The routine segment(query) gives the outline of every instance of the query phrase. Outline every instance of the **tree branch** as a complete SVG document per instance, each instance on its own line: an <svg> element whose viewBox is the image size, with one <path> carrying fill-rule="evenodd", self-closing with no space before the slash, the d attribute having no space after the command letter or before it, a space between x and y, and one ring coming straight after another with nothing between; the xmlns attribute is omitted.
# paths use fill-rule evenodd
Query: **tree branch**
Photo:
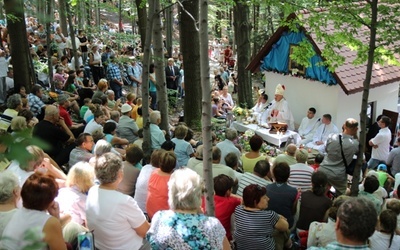
<svg viewBox="0 0 400 250"><path fill-rule="evenodd" d="M198 33L199 32L199 28L197 24L198 24L194 17L184 8L183 4L179 1L176 2L181 6L181 7L184 12L193 20L195 29Z"/></svg>

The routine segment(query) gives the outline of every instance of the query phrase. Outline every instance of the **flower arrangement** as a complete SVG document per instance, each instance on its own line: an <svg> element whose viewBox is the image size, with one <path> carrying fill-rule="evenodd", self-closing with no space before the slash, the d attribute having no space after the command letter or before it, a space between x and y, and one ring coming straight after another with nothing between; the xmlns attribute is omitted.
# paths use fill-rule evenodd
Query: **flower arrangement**
<svg viewBox="0 0 400 250"><path fill-rule="evenodd" d="M48 67L47 63L39 61L40 60L33 60L33 62L34 68L37 73L41 73L48 74Z"/></svg>
<svg viewBox="0 0 400 250"><path fill-rule="evenodd" d="M238 116L248 116L249 114L249 112L247 108L245 109L242 108L238 106L236 107L232 110L234 115L237 117Z"/></svg>

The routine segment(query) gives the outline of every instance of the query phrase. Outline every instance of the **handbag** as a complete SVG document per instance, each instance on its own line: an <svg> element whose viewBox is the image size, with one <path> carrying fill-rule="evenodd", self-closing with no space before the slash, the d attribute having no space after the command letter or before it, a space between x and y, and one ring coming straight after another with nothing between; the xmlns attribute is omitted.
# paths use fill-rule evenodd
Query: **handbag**
<svg viewBox="0 0 400 250"><path fill-rule="evenodd" d="M353 176L354 170L357 163L357 158L352 160L348 166L346 159L344 155L342 144L342 135L339 134L339 140L341 151L341 153L346 170L346 173L349 175ZM364 162L362 165L362 170L364 171L366 168L367 166Z"/></svg>

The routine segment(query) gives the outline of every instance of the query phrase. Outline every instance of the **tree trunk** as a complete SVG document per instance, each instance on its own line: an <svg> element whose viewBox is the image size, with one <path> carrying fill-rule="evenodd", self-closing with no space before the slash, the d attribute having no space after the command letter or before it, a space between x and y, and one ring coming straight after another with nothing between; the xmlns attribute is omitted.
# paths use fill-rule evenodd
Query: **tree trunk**
<svg viewBox="0 0 400 250"><path fill-rule="evenodd" d="M168 132L169 130L169 125L168 102L166 85L164 57L163 48L162 35L161 16L160 18L161 12L161 6L159 0L155 0L155 12L156 14L154 18L153 33L154 55L155 60L155 64L157 95L157 107L161 114L161 123L159 124L160 128Z"/></svg>
<svg viewBox="0 0 400 250"><path fill-rule="evenodd" d="M64 36L66 37L68 36L67 21L67 12L66 8L67 0L60 0L58 1L59 13L59 19L61 30Z"/></svg>
<svg viewBox="0 0 400 250"><path fill-rule="evenodd" d="M99 29L101 25L100 10L100 0L96 0L98 1L94 0L96 1L95 5L96 5L95 11L96 19L96 25Z"/></svg>
<svg viewBox="0 0 400 250"><path fill-rule="evenodd" d="M78 0L78 1L75 7L78 18L78 22L77 23L78 29L83 29L85 20L86 20L85 17L86 10L85 9L85 2L82 0Z"/></svg>
<svg viewBox="0 0 400 250"><path fill-rule="evenodd" d="M150 56L151 52L150 49L152 37L152 32L146 32L145 42L142 44L144 49L143 62L142 87L142 97L143 129L143 143L142 148L144 152L145 156L150 156L152 150L151 145L151 140L149 114L149 74ZM155 5L154 0L148 0L149 8L148 17L146 21L147 25L146 29L150 31L153 29L153 21L155 13Z"/></svg>
<svg viewBox="0 0 400 250"><path fill-rule="evenodd" d="M215 26L215 35L217 38L221 38L222 36L222 25L221 27L222 14L220 10L219 10L216 12L217 18Z"/></svg>
<svg viewBox="0 0 400 250"><path fill-rule="evenodd" d="M49 45L52 41L50 28L51 30L51 23L53 15L53 1L51 0L46 0L46 18L47 16L46 25L46 43ZM51 46L47 46L47 51L48 59L47 61L48 65L49 83L53 92L55 91L55 87L53 83L53 74L52 59L51 61L52 55L52 51Z"/></svg>
<svg viewBox="0 0 400 250"><path fill-rule="evenodd" d="M42 0L38 0L36 1L37 11L37 15L38 23L43 24L47 21L45 20L46 14L46 2ZM1 19L3 18L1 17L0 17Z"/></svg>
<svg viewBox="0 0 400 250"><path fill-rule="evenodd" d="M250 60L250 34L251 26L249 22L249 6L243 2L239 0L235 0L234 13L234 19L235 35L237 46L237 61L238 83L239 81L238 90L238 101L240 106L245 107L251 108L253 106L252 93L252 88L251 83L250 72L245 69L248 64Z"/></svg>
<svg viewBox="0 0 400 250"><path fill-rule="evenodd" d="M253 8L253 25L254 27L253 34L256 35L258 34L259 24L259 23L260 5L254 5ZM256 55L259 49L258 43L259 39L253 36L253 50L252 54L255 55Z"/></svg>
<svg viewBox="0 0 400 250"><path fill-rule="evenodd" d="M200 42L199 33L196 29L196 24L185 11L181 11L180 18L181 16L180 27L180 38L181 50L184 60L185 97L184 102L184 111L185 121L190 128L201 128L201 99L199 98L201 95L201 84L200 69L199 65L201 64L200 57ZM193 17L197 21L199 18L199 0L194 0L192 1L182 3L184 7ZM208 62L208 58L204 59Z"/></svg>
<svg viewBox="0 0 400 250"><path fill-rule="evenodd" d="M166 45L165 45L168 52L168 57L171 57L172 55L172 45L173 27L173 11L174 5L171 6L165 9L166 16L165 17L165 22L166 40ZM167 4L170 5L170 1L168 1Z"/></svg>
<svg viewBox="0 0 400 250"><path fill-rule="evenodd" d="M148 26L147 23L147 12L146 7L144 4L142 5L141 6L142 0L135 0L137 10L138 18L139 33L140 33L142 48L144 48L144 46L143 46L145 43L147 33L146 32ZM150 46L151 42L149 45Z"/></svg>
<svg viewBox="0 0 400 250"><path fill-rule="evenodd" d="M269 4L267 7L267 15L268 17L267 28L268 26L267 30L269 30L269 35L271 36L275 31L274 27L272 14L271 11L271 7Z"/></svg>
<svg viewBox="0 0 400 250"><path fill-rule="evenodd" d="M201 74L202 96L202 126L203 150L203 163L206 194L206 211L209 216L214 216L214 200L213 196L214 192L212 172L212 148L211 125L211 99L210 92L211 94L210 82L209 69L208 46L208 0L200 0L200 62Z"/></svg>
<svg viewBox="0 0 400 250"><path fill-rule="evenodd" d="M77 51L77 46L75 40L75 31L74 26L72 20L72 16L68 2L66 2L66 9L68 18L69 30L69 36L71 40L72 50L72 55L74 58L75 65L73 65L76 71L79 69L79 63Z"/></svg>
<svg viewBox="0 0 400 250"><path fill-rule="evenodd" d="M30 75L31 63L29 58L30 52L27 39L26 24L25 25L24 9L23 0L4 0L4 8L7 15L11 15L15 17L8 20L7 28L9 33L11 46L11 51L12 63L15 73L17 69L19 69L18 73L14 74L14 87L17 91L18 89L23 86L27 89L27 92L29 92L32 84L32 79Z"/></svg>
<svg viewBox="0 0 400 250"><path fill-rule="evenodd" d="M376 44L377 20L378 8L378 0L373 0L369 3L371 7L371 20L370 29L369 46L367 66L366 75L365 79L363 83L364 88L363 91L361 108L360 119L360 126L359 151L357 156L358 160L354 172L351 188L351 196L358 196L358 188L360 177L360 170L362 165L363 159L363 154L365 151L367 112L369 93L373 67L375 50Z"/></svg>

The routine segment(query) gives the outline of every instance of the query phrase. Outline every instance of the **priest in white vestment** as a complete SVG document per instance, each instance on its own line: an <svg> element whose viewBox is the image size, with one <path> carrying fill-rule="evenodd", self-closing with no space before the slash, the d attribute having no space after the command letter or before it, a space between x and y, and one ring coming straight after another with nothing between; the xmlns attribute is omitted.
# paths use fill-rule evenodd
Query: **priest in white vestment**
<svg viewBox="0 0 400 250"><path fill-rule="evenodd" d="M313 140L313 137L317 129L320 125L321 123L321 119L315 116L316 112L315 108L311 107L307 112L307 116L302 119L300 126L298 130L298 134L300 135L301 139L299 142L300 146L301 144L305 145Z"/></svg>
<svg viewBox="0 0 400 250"><path fill-rule="evenodd" d="M317 129L313 137L312 141L306 144L306 147L318 150L321 153L325 153L325 145L329 135L335 133L339 133L339 131L337 127L331 121L331 115L329 114L324 114L322 118L322 123Z"/></svg>
<svg viewBox="0 0 400 250"><path fill-rule="evenodd" d="M284 85L278 84L276 88L275 94L275 98L267 110L267 123L285 123L288 125L288 129L293 131L294 129L294 119L292 113L289 108L288 103L283 96L284 94L285 89Z"/></svg>

